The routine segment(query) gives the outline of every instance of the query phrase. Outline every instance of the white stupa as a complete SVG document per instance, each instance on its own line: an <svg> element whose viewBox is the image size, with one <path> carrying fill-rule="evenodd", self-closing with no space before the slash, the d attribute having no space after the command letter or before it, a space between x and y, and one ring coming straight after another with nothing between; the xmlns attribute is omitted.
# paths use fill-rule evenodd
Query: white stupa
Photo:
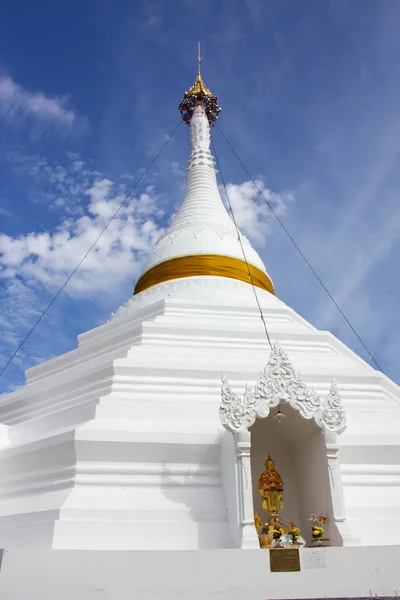
<svg viewBox="0 0 400 600"><path fill-rule="evenodd" d="M330 333L316 330L277 297L260 256L236 229L220 198L210 146L210 126L220 110L215 99L199 74L180 107L189 129L192 148L182 206L146 261L132 297L105 324L79 336L77 349L26 371L26 386L0 398L0 420L3 426L0 455L0 547L7 549L0 576L1 599L55 598L226 598L331 597L338 595L391 594L400 583L397 573L400 547L400 388L367 364ZM258 479L268 452L272 453L285 484L283 520L297 522L306 541L310 538L309 513L322 512L329 518L326 533L331 546L315 557L308 548L301 549L301 573L269 573L269 551L260 548L253 517L263 512L257 491ZM255 297L256 292L274 349L268 344ZM273 417L277 404L286 417L280 425ZM96 589L106 590L107 596L89 595ZM311 573L306 565L322 567ZM221 396L221 374L226 375Z"/></svg>

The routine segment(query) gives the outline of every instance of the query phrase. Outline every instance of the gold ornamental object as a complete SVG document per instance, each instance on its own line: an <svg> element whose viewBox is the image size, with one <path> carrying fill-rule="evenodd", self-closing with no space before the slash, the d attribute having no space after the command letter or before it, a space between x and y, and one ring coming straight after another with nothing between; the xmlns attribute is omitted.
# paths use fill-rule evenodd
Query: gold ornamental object
<svg viewBox="0 0 400 600"><path fill-rule="evenodd" d="M269 292L275 294L274 288L272 282L265 272L250 264L246 264L243 260L227 256L217 255L194 255L192 256L183 256L167 260L151 268L140 277L135 287L134 293L135 295L149 288L164 282L176 279L197 276L212 276L225 277L252 284Z"/></svg>
<svg viewBox="0 0 400 600"><path fill-rule="evenodd" d="M210 125L213 125L218 117L221 109L218 103L217 97L212 94L205 84L202 78L200 65L202 58L200 55L200 42L198 48L198 72L195 82L188 92L185 92L184 97L179 106L183 121L189 126L195 107L201 105L204 109Z"/></svg>
<svg viewBox="0 0 400 600"><path fill-rule="evenodd" d="M284 509L283 498L283 481L281 476L275 469L275 462L268 452L268 457L265 463L265 470L259 478L258 491L262 499L262 507L269 512L270 515L268 523L272 525L273 524L280 521L278 514L279 510Z"/></svg>

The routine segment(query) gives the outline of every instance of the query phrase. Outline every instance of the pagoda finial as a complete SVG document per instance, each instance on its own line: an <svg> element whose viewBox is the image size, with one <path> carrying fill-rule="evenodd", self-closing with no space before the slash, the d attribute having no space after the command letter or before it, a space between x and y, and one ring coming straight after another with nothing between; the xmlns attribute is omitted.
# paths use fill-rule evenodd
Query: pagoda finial
<svg viewBox="0 0 400 600"><path fill-rule="evenodd" d="M200 42L198 42L198 73L194 85L186 92L182 101L179 106L183 121L189 126L193 114L194 108L199 105L202 105L209 121L210 125L214 124L219 114L220 110L217 99L205 85L201 75L201 62L203 58L200 53Z"/></svg>
<svg viewBox="0 0 400 600"><path fill-rule="evenodd" d="M201 61L203 58L202 56L201 58L200 46L200 42L198 42L198 75L202 76L201 75Z"/></svg>

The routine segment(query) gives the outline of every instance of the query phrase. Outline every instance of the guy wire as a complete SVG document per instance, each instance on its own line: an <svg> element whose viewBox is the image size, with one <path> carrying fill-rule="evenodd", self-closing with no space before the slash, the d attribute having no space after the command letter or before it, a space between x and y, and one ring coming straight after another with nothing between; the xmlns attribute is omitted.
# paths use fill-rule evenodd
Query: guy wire
<svg viewBox="0 0 400 600"><path fill-rule="evenodd" d="M277 214L271 204L266 198L253 178L241 160L231 144L222 131L217 123L215 124L224 140L228 145L236 158L250 179L260 195L294 246L316 279L322 287L347 324L350 328L367 353L369 357L375 364L378 369L383 373L385 373L357 332L331 294L319 276L309 262L290 233Z"/></svg>
<svg viewBox="0 0 400 600"><path fill-rule="evenodd" d="M226 187L225 180L222 173L220 164L213 139L211 137L211 142L219 173L221 177L222 182L227 200L228 205L236 230L238 238L241 248L244 260L248 271L248 275L259 311L261 320L262 320L268 342L271 349L273 349L266 323L259 300L257 292L254 285L251 273L247 259L241 236L235 217Z"/></svg>
<svg viewBox="0 0 400 600"><path fill-rule="evenodd" d="M157 160L176 132L183 122L180 120L178 125L174 129L143 173L129 191L122 202L106 224L100 233L96 238L80 261L70 274L37 320L24 338L3 368L0 373L0 378L12 361L18 354L20 350L32 334L41 321L60 295L74 275L79 269L86 258L96 245L104 233L132 195Z"/></svg>

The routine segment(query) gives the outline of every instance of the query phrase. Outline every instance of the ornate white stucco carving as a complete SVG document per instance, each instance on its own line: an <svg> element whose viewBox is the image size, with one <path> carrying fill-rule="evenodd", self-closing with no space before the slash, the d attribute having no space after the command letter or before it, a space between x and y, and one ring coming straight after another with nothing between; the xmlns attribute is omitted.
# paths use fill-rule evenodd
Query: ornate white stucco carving
<svg viewBox="0 0 400 600"><path fill-rule="evenodd" d="M198 106L194 111L190 126L190 134L192 150L188 165L186 185L183 201L170 226L162 235L144 265L142 273L147 271L156 265L176 257L203 254L217 254L243 259L243 251L238 239L236 228L221 199L216 178L214 162L210 149L210 133L208 120L202 107ZM241 236L242 241L248 262L256 266L265 272L265 267L258 253L254 250L245 236Z"/></svg>
<svg viewBox="0 0 400 600"><path fill-rule="evenodd" d="M190 131L190 136L193 152L202 151L207 158L210 145L210 131L208 121L203 110L199 105L195 110L191 120Z"/></svg>
<svg viewBox="0 0 400 600"><path fill-rule="evenodd" d="M340 395L338 389L336 379L334 378L328 395L322 402L320 409L316 413L316 422L323 428L333 432L341 433L346 428L346 422L345 413L343 409Z"/></svg>
<svg viewBox="0 0 400 600"><path fill-rule="evenodd" d="M187 301L208 304L222 304L231 305L233 297L237 306L241 305L254 307L254 293L251 286L243 282L221 277L191 277L166 282L150 288L132 297L112 315L110 320L120 320L130 318L139 310L161 300L170 300ZM258 298L263 307L272 307L281 308L285 306L277 297L261 289L257 289Z"/></svg>
<svg viewBox="0 0 400 600"><path fill-rule="evenodd" d="M314 389L309 389L304 382L300 374L296 372L287 355L277 342L272 351L267 365L261 375L253 391L246 385L244 396L240 396L233 392L225 376L222 374L222 398L220 408L220 416L221 422L226 429L232 432L241 432L252 426L257 418L266 418L272 408L281 403L288 403L306 419L313 418L318 425L325 430L340 433L345 429L346 425L345 415L335 379L333 382L328 396L322 401Z"/></svg>
<svg viewBox="0 0 400 600"><path fill-rule="evenodd" d="M221 421L225 428L233 432L243 432L249 428L255 422L256 416L256 403L254 395L247 384L243 397L236 394L232 391L224 374L222 376L222 399L220 407L220 415Z"/></svg>
<svg viewBox="0 0 400 600"><path fill-rule="evenodd" d="M163 240L168 239L172 246L180 237L192 235L194 239L198 239L202 235L205 237L209 237L212 235L216 236L220 241L224 240L226 236L233 236L236 241L238 237L236 231L233 231L231 226L225 226L218 221L214 224L211 220L208 224L198 224L197 221L188 221L185 228L173 231L168 230L161 235L154 247L156 250ZM240 234L242 242L249 244L248 239L242 234ZM170 251L177 252L173 247Z"/></svg>

